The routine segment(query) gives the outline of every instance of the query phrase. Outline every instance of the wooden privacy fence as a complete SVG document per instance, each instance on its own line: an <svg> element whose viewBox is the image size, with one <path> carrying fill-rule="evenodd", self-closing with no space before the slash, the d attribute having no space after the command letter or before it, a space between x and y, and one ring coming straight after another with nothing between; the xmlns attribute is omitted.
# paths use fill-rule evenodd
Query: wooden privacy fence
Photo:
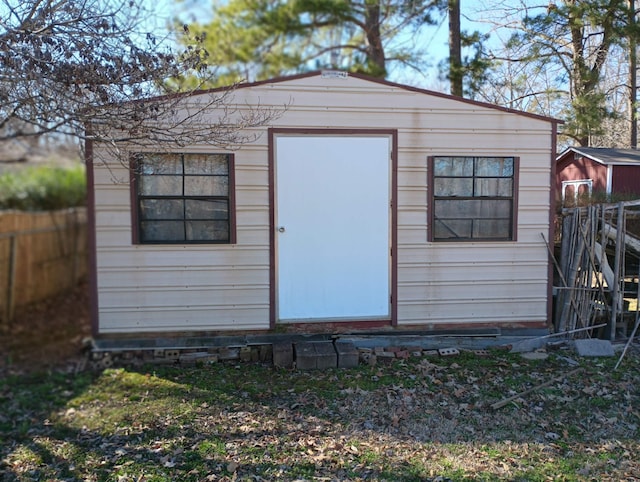
<svg viewBox="0 0 640 482"><path fill-rule="evenodd" d="M87 273L87 229L86 208L73 208L58 211L40 212L0 211L0 327L9 323L12 319L16 308L51 296L71 288Z"/></svg>
<svg viewBox="0 0 640 482"><path fill-rule="evenodd" d="M555 331L559 333L606 324L604 338L613 339L627 337L629 328L637 324L639 319L640 275L640 200L609 204L594 205L563 210L562 223L561 250L559 257L554 259L558 279L554 280L556 294L556 304L554 317ZM587 336L594 335L584 331Z"/></svg>

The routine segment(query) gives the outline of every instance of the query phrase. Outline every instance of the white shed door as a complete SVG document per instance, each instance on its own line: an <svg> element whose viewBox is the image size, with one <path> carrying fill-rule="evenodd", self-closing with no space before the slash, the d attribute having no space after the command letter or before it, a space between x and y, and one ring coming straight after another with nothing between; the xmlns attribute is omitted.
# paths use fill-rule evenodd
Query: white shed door
<svg viewBox="0 0 640 482"><path fill-rule="evenodd" d="M275 156L276 204L275 219L276 241L277 321L368 320L390 318L390 178L390 140L388 136L323 136L276 136Z"/></svg>

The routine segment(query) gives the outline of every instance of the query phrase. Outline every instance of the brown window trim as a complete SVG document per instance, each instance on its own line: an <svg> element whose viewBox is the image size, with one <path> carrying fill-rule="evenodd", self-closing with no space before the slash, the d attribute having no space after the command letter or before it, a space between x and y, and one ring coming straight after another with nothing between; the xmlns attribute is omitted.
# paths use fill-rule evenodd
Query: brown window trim
<svg viewBox="0 0 640 482"><path fill-rule="evenodd" d="M519 175L520 157L516 156L511 156L497 155L491 156L487 155L483 156L453 155L440 155L436 156L428 156L427 160L428 180L427 178L428 193L427 242L444 243L448 242L457 243L486 242L512 242L517 241L518 223L518 205L519 183ZM514 158L513 193L510 199L512 200L511 235L509 238L472 238L450 239L434 239L435 214L434 177L434 162L436 157L485 157L508 158Z"/></svg>
<svg viewBox="0 0 640 482"><path fill-rule="evenodd" d="M229 241L197 241L143 242L140 237L139 210L137 187L137 165L135 157L138 153L134 153L130 156L129 163L129 172L130 200L132 244L136 245L155 246L184 245L220 245L224 246L228 245L237 244L236 213L235 160L235 154L231 153L209 152L190 153L179 152L175 152L176 155L191 154L221 154L228 157L228 178L229 190L228 195L229 217ZM142 151L138 154L153 154L156 152L148 151Z"/></svg>

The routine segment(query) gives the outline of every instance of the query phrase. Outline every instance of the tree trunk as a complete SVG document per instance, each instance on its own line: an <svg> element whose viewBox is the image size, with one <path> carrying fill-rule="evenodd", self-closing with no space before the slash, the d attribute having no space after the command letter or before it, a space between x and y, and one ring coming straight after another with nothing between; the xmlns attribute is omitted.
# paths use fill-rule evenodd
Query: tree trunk
<svg viewBox="0 0 640 482"><path fill-rule="evenodd" d="M374 76L382 78L386 77L386 61L380 28L380 6L378 2L368 3L367 1L366 7L365 22L366 30L368 62Z"/></svg>
<svg viewBox="0 0 640 482"><path fill-rule="evenodd" d="M637 148L638 127L637 122L636 108L637 98L637 43L634 33L636 20L635 5L635 0L629 0L629 26L631 32L629 36L629 110L630 132L630 147L634 149Z"/></svg>
<svg viewBox="0 0 640 482"><path fill-rule="evenodd" d="M463 95L463 74L461 52L461 38L460 15L460 0L448 0L449 30L449 75L451 94L462 97Z"/></svg>

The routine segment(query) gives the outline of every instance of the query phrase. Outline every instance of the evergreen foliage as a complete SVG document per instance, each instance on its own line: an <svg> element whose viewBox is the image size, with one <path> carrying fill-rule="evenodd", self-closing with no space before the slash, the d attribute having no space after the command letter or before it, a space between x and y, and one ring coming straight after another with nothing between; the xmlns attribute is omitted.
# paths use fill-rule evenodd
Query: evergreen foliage
<svg viewBox="0 0 640 482"><path fill-rule="evenodd" d="M402 64L417 68L423 66L425 54L414 41L423 26L434 24L433 14L439 14L446 3L440 0L231 0L214 8L211 22L204 24L194 23L188 26L189 32L196 32L208 56L207 61L215 72L213 85L228 85L243 81L254 81L319 69L337 69L367 74L382 78L386 77L392 64ZM188 76L173 80L183 87L192 86L196 80Z"/></svg>

